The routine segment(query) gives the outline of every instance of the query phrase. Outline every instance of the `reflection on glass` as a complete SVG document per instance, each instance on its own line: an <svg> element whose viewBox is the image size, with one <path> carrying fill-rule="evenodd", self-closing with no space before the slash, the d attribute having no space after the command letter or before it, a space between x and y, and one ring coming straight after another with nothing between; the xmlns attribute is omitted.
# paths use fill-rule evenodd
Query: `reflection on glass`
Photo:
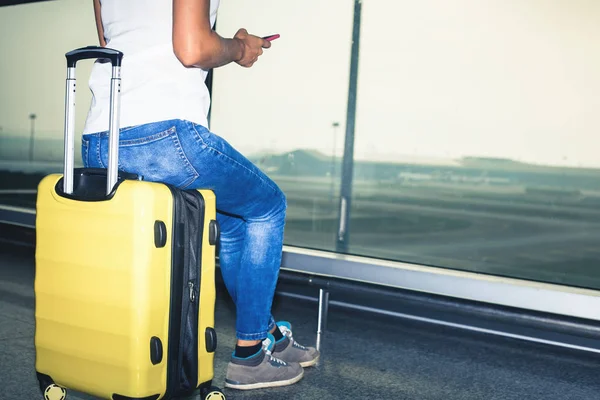
<svg viewBox="0 0 600 400"><path fill-rule="evenodd" d="M35 207L35 190L41 178L51 172L62 172L64 108L66 69L65 53L75 48L97 43L92 3L69 0L58 2L37 2L0 8L0 47L2 51L0 64L0 203L30 207ZM76 114L75 165L82 166L79 149L81 144L81 132L91 97L86 85L93 61L78 63L77 70L78 85ZM52 32L52 39L48 41L48 32Z"/></svg>
<svg viewBox="0 0 600 400"><path fill-rule="evenodd" d="M342 157L349 70L348 63L352 25L353 2L345 0L330 0L325 7L322 1L312 0L297 2L263 0L251 1L235 0L221 3L216 30L225 36L230 36L243 26L257 35L279 33L282 38L275 40L251 69L244 69L232 64L215 70L213 85L213 102L211 114L211 130L224 138L268 174L284 191L288 200L287 223L285 233L285 244L334 251L338 221L340 166Z"/></svg>
<svg viewBox="0 0 600 400"><path fill-rule="evenodd" d="M593 268L600 260L600 219L596 208L600 203L600 165L595 154L599 124L596 114L600 81L592 72L599 67L598 25L593 22L600 16L600 6L527 0L516 5L497 0L477 3L461 0L450 3L438 1L411 2L403 1L363 1L353 193L348 253L526 279L600 288L600 276ZM262 144L261 165L283 188L289 196L290 210L286 234L286 244L333 250L340 212L327 206L339 207L340 152L336 159L337 170L327 175L329 153L323 144L332 115L342 122L337 142L342 150L348 83L353 1L323 6L324 14L335 7L344 11L343 18L331 16L321 27L344 26L344 36L326 46L303 48L301 41L281 42L263 67L247 73L228 69L216 74L215 130L226 132L238 146L252 150ZM232 31L240 21L231 11L220 19L222 29ZM308 54L319 63L307 76L304 59L296 54ZM243 115L261 115L259 128L251 119L227 117L244 111ZM323 181L334 175L334 190ZM334 92L335 100L322 101ZM337 104L329 110L322 103ZM257 26L266 23L259 15ZM343 49L343 55L330 55Z"/></svg>
<svg viewBox="0 0 600 400"><path fill-rule="evenodd" d="M350 253L417 263L564 284L600 288L600 211L600 160L597 156L600 122L598 118L600 79L594 71L600 67L600 26L595 22L600 16L600 3L527 1L409 1L364 1L359 79L354 183Z"/></svg>
<svg viewBox="0 0 600 400"><path fill-rule="evenodd" d="M549 2L542 0L505 1L367 0L363 2L354 167L348 253L370 257L600 289L600 175L599 140L600 80L600 2ZM338 230L340 182L346 120L354 0L306 1L233 0L221 3L217 31L229 37L242 26L259 35L282 34L251 69L231 65L214 71L211 131L222 136L274 179L286 193L289 203L285 244L334 251ZM77 2L44 2L29 6L0 8L0 42L2 49L28 58L17 68L0 60L0 171L61 171L64 104L65 51L97 41L91 6ZM37 177L2 173L0 189L36 189ZM89 102L89 93L78 91L77 121L81 128ZM32 204L34 193L18 199L0 193L0 202ZM31 36L41 38L48 22L54 24L54 41L31 41ZM51 9L57 19L40 23L37 16ZM83 64L77 78L85 83L90 72ZM86 15L86 19L55 11L61 8ZM44 69L39 68L39 54L46 54Z"/></svg>

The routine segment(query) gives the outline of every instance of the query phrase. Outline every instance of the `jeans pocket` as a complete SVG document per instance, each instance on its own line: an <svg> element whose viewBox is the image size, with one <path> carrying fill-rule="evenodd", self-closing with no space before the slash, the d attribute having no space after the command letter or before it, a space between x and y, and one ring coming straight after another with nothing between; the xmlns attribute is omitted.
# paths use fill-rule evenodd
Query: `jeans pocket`
<svg viewBox="0 0 600 400"><path fill-rule="evenodd" d="M184 152L175 126L156 133L152 131L150 126L144 126L139 129L140 136L134 134L137 132L128 131L127 138L119 141L119 170L140 175L147 181L161 182L170 184L180 188L184 188L191 184L199 175L187 158ZM107 162L107 153L103 152Z"/></svg>

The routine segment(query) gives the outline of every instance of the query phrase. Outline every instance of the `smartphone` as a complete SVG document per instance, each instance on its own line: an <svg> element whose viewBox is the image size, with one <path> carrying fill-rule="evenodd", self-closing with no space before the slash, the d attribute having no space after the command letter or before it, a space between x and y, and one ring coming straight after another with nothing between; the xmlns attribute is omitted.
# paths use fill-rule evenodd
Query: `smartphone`
<svg viewBox="0 0 600 400"><path fill-rule="evenodd" d="M271 35L263 37L263 39L268 41L272 41L276 39L280 38L280 34L274 34L272 35Z"/></svg>

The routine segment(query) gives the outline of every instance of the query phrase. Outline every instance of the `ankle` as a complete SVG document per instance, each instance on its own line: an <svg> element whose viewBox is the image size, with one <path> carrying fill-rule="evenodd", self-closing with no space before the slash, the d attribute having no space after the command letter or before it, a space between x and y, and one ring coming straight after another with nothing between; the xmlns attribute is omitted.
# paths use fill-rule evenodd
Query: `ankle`
<svg viewBox="0 0 600 400"><path fill-rule="evenodd" d="M234 353L234 357L241 358L248 358L253 356L259 353L262 349L262 344L263 343L259 342L258 343L251 345L243 345L237 344Z"/></svg>
<svg viewBox="0 0 600 400"><path fill-rule="evenodd" d="M276 342L278 342L285 337L276 324L271 331L271 333L273 336Z"/></svg>
<svg viewBox="0 0 600 400"><path fill-rule="evenodd" d="M241 347L245 347L254 346L258 344L260 344L263 342L260 340L244 340L238 339L236 345Z"/></svg>

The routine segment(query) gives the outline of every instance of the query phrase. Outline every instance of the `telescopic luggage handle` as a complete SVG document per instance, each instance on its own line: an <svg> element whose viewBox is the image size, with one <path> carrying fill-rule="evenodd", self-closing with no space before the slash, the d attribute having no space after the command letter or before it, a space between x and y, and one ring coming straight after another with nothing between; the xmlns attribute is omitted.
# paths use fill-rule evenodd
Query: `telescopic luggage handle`
<svg viewBox="0 0 600 400"><path fill-rule="evenodd" d="M123 56L122 52L113 49L96 46L88 46L71 51L66 53L67 63L67 67L76 67L77 62L84 59L109 59L113 66L121 66Z"/></svg>
<svg viewBox="0 0 600 400"><path fill-rule="evenodd" d="M122 52L113 49L95 46L87 46L66 53L67 67L65 117L65 128L63 190L65 194L72 194L73 190L74 162L74 133L76 81L75 72L77 62L86 59L109 59L112 65L109 124L109 155L106 190L107 196L111 193L118 179L118 157L120 100Z"/></svg>

